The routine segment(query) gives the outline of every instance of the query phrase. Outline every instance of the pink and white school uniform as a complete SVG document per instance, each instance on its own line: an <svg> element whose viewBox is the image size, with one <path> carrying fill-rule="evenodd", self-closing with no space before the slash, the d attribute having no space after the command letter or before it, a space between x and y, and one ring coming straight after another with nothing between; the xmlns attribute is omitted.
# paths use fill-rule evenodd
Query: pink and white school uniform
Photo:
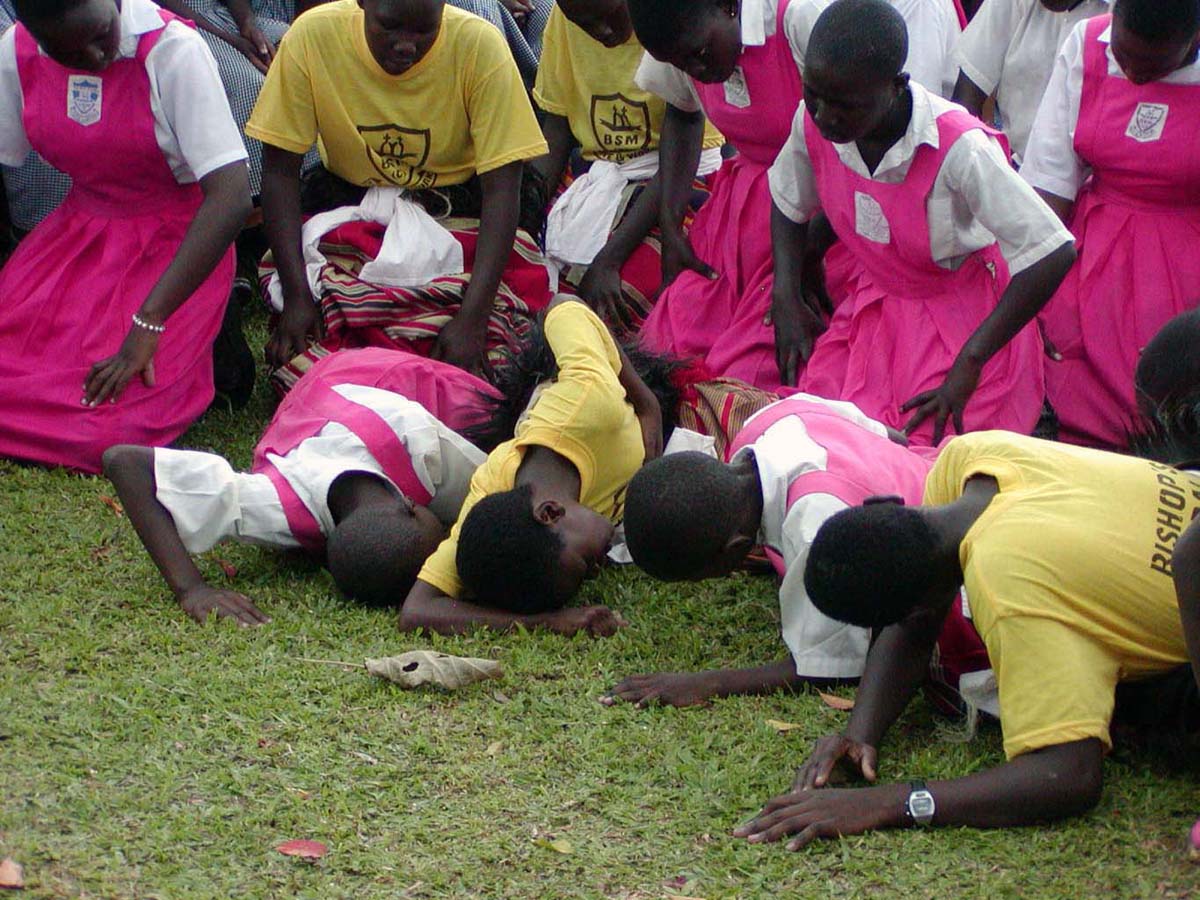
<svg viewBox="0 0 1200 900"><path fill-rule="evenodd" d="M770 305L773 274L767 170L787 138L793 114L802 97L800 73L811 27L831 0L748 0L741 5L742 54L733 76L722 84L705 84L688 78L678 69L646 56L635 78L639 86L664 98L670 104L688 112L701 111L738 151L711 179L712 194L694 219L688 235L696 255L718 273L714 280L685 269L663 293L643 325L641 342L652 350L700 360L715 375L737 378L765 390L777 390L781 384L775 359L773 329L762 322Z"/></svg>
<svg viewBox="0 0 1200 900"><path fill-rule="evenodd" d="M495 389L479 378L447 364L393 349L368 348L339 351L314 363L284 399L256 447L250 473L236 472L224 458L210 453L159 448L155 452L156 497L170 512L185 546L192 553L204 552L227 537L280 549L301 548L320 558L334 522L328 506L328 491L337 477L350 471L376 474L418 505L424 505L448 527L456 520L473 472L487 456L456 431L476 423L485 414L482 397L496 395Z"/></svg>
<svg viewBox="0 0 1200 900"><path fill-rule="evenodd" d="M812 540L828 518L873 496L898 495L909 505L919 505L937 452L930 448L908 448L890 440L884 425L867 417L853 404L798 394L769 405L749 419L730 447L730 462L753 458L762 487L763 513L759 539L780 578L781 630L800 676L819 678L857 678L863 673L871 631L832 620L815 608L804 587L804 572ZM954 605L943 630L933 672L948 700L962 690L972 704L990 711L987 650L965 616L966 602Z"/></svg>
<svg viewBox="0 0 1200 900"><path fill-rule="evenodd" d="M97 472L103 450L116 443L165 444L177 437L206 409L213 396L211 347L219 329L235 272L232 246L192 296L170 318L155 355L155 387L135 377L117 400L92 409L82 405L83 385L91 365L115 353L131 327L131 318L172 260L203 199L197 180L246 156L211 54L192 28L147 0L123 0L120 15L122 35L117 59L99 74L66 69L44 54L22 24L0 36L0 163L17 165L34 149L74 181L65 202L26 237L0 273L0 455Z"/></svg>
<svg viewBox="0 0 1200 900"><path fill-rule="evenodd" d="M940 386L964 343L995 307L1012 274L1021 271L1073 239L1047 205L1012 170L995 132L960 108L912 82L912 117L906 133L885 155L873 173L868 171L855 143L836 145L823 139L802 105L797 114L790 139L771 170L771 190L777 209L795 222L805 222L822 208L857 268L826 332L819 339L798 384L805 392L854 402L867 414L897 429L912 416L900 407L918 393ZM963 414L966 431L993 428L1031 433L1041 412L1044 394L1042 347L1034 324L1028 325L988 362ZM909 438L915 443L930 443L934 424L930 417Z"/></svg>
<svg viewBox="0 0 1200 900"><path fill-rule="evenodd" d="M1126 78L1110 52L1111 15L1080 23L1064 44L1033 128L1022 174L1038 190L1075 202L1071 225L1077 240L1078 260L1042 314L1047 334L1062 355L1062 362L1047 362L1047 393L1060 421L1060 438L1071 442L1102 447L1121 447L1136 410L1132 378L1141 349L1169 318L1200 303L1200 83L1200 63L1193 62L1158 81L1138 86Z"/></svg>

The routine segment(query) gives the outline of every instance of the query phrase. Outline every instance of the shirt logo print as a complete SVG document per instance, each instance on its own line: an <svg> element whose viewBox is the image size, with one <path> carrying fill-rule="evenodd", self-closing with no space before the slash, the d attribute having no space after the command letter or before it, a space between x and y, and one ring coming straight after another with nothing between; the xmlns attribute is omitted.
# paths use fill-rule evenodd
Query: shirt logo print
<svg viewBox="0 0 1200 900"><path fill-rule="evenodd" d="M1125 135L1139 142L1151 142L1159 140L1163 133L1169 110L1168 105L1164 104L1141 102L1136 108L1129 122Z"/></svg>
<svg viewBox="0 0 1200 900"><path fill-rule="evenodd" d="M67 92L67 114L70 119L83 126L89 126L100 121L102 110L102 79L94 76L72 75L68 77Z"/></svg>
<svg viewBox="0 0 1200 900"><path fill-rule="evenodd" d="M591 99L591 126L598 145L609 159L625 160L644 152L650 144L650 111L647 103L631 99L620 93L602 95L593 95Z"/></svg>
<svg viewBox="0 0 1200 900"><path fill-rule="evenodd" d="M411 129L395 124L371 126L358 126L357 129L364 143L369 160L382 177L381 185L391 185L415 189L433 188L437 181L437 174L421 169L429 158L431 139L430 129Z"/></svg>

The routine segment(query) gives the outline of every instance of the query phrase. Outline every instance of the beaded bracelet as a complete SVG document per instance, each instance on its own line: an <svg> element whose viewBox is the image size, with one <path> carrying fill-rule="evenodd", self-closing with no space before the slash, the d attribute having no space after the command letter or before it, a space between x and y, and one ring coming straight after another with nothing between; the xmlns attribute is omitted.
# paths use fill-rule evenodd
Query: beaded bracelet
<svg viewBox="0 0 1200 900"><path fill-rule="evenodd" d="M147 322L134 313L131 318L134 325L157 334L162 334L166 330L165 325L155 325Z"/></svg>

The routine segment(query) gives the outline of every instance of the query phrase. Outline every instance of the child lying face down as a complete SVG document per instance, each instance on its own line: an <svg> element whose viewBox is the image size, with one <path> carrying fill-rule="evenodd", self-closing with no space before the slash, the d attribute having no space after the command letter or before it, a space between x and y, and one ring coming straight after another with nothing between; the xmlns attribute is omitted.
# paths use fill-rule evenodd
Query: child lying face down
<svg viewBox="0 0 1200 900"><path fill-rule="evenodd" d="M537 396L513 439L497 447L475 474L460 516L449 536L425 564L401 611L399 626L406 631L424 627L443 633L458 633L478 624L503 630L517 625L542 626L567 635L583 630L595 636L613 634L621 620L605 606L564 607L589 575L594 574L608 551L615 523L621 518L626 486L645 458L661 452L661 413L658 401L641 380L596 314L579 301L562 295L553 301L544 321L545 336L558 364L558 378Z"/></svg>
<svg viewBox="0 0 1200 900"><path fill-rule="evenodd" d="M804 581L814 605L835 619L883 629L871 648L854 710L843 733L819 740L790 792L771 801L756 819L734 832L755 842L791 839L793 849L814 839L908 825L1017 826L1082 814L1099 800L1117 684L1167 672L1189 659L1175 591L1172 554L1188 521L1200 513L1200 477L1159 463L1000 432L982 432L948 442L929 476L923 506L875 505L843 511L826 522L812 544ZM985 644L997 678L1006 764L950 780L839 790L824 787L839 762L875 781L880 741L905 707L927 667L940 626L965 584L973 625Z"/></svg>
<svg viewBox="0 0 1200 900"><path fill-rule="evenodd" d="M779 590L782 635L792 657L769 665L749 669L639 675L621 681L604 702L664 703L683 707L717 696L766 692L803 683L858 678L863 672L871 631L825 617L809 600L804 584L805 565L813 536L828 517L877 495L897 495L912 504L919 504L934 455L932 450L908 450L899 435L865 416L853 405L798 394L774 403L748 420L733 443L728 464L699 453L672 454L647 465L631 481L626 504L625 537L634 561L649 573L666 581L696 580L727 575L740 565L754 546L762 544L782 581ZM941 679L956 689L955 676L976 668L965 659L957 666L950 660L966 656L949 645L942 648L947 675Z"/></svg>
<svg viewBox="0 0 1200 900"><path fill-rule="evenodd" d="M302 548L323 561L344 594L373 606L396 601L457 515L474 470L486 456L454 431L475 423L483 394L493 391L486 383L454 367L394 350L370 348L337 352L315 363L285 398L257 446L251 473L236 473L225 459L209 453L125 445L112 447L104 455L104 473L113 481L134 527L184 610L201 623L212 613L254 626L269 619L243 594L207 585L189 554L203 552L227 537L283 549Z"/></svg>

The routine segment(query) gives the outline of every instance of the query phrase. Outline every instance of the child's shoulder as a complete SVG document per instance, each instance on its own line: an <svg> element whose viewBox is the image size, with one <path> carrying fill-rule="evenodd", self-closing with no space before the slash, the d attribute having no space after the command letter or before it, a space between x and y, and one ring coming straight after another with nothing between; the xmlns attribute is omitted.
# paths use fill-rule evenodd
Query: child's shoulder
<svg viewBox="0 0 1200 900"><path fill-rule="evenodd" d="M473 14L453 6L445 5L443 17L443 38L449 51L461 55L478 56L481 63L502 60L511 53L504 35L492 24Z"/></svg>
<svg viewBox="0 0 1200 900"><path fill-rule="evenodd" d="M297 18L288 30L288 35L320 36L349 27L361 27L362 11L356 0L336 0L312 8Z"/></svg>

